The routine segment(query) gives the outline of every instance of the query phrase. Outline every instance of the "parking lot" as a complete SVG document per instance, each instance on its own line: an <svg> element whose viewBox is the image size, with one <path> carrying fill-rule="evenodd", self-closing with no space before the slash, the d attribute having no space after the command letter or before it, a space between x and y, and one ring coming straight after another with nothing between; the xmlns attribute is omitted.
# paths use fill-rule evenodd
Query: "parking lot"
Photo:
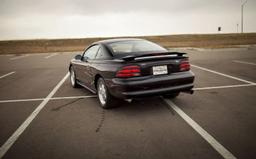
<svg viewBox="0 0 256 159"><path fill-rule="evenodd" d="M194 95L182 94L173 100L160 97L138 99L114 109L104 110L100 107L96 96L85 89L81 88L75 89L71 87L67 72L69 61L77 53L62 53L10 55L0 55L0 158L113 158L180 158L184 159L193 158L197 159L234 158L248 159L256 156L256 52L256 48L252 48L205 50L187 50L192 66L192 70L196 75Z"/></svg>

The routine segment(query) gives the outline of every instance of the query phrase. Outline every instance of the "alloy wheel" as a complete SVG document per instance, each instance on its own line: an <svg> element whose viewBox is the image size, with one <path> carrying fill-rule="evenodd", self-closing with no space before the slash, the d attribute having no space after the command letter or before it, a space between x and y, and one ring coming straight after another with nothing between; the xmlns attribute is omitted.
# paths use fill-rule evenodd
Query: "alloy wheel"
<svg viewBox="0 0 256 159"><path fill-rule="evenodd" d="M103 82L100 80L98 86L98 93L99 99L102 105L105 105L106 104L106 100L107 96L106 88Z"/></svg>
<svg viewBox="0 0 256 159"><path fill-rule="evenodd" d="M70 78L72 86L75 86L75 74L73 70L74 69L71 69L70 74Z"/></svg>

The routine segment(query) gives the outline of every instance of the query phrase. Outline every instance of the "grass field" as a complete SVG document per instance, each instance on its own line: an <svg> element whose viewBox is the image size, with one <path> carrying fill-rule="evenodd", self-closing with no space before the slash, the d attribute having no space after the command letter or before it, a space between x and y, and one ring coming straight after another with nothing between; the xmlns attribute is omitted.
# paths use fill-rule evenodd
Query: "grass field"
<svg viewBox="0 0 256 159"><path fill-rule="evenodd" d="M217 48L236 47L240 45L252 45L256 44L256 33L246 33L242 34L199 34L175 35L153 36L141 36L137 38L144 38L157 43L167 48L185 47L208 48ZM51 39L29 40L18 40L0 41L0 54L9 54L28 53L32 53L57 52L80 51L84 50L86 46L87 46L93 42L100 40L112 38L114 37L110 37L108 38L94 38L72 39Z"/></svg>

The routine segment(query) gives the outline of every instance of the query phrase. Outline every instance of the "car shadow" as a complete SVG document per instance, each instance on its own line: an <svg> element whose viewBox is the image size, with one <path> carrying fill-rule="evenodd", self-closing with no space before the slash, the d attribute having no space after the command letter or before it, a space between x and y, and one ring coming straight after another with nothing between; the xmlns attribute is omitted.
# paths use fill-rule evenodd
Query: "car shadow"
<svg viewBox="0 0 256 159"><path fill-rule="evenodd" d="M74 103L84 98L78 98L76 99L71 101L56 107L50 110L53 111L58 111L64 108L65 107L69 106Z"/></svg>
<svg viewBox="0 0 256 159"><path fill-rule="evenodd" d="M176 115L175 114L174 110L170 107L168 105L163 99L162 97L157 96L155 97L150 97L135 99L131 101L133 102L121 102L123 103L119 106L118 107L107 110L107 112L111 111L112 112L124 113L127 115L133 115L148 112L148 113L153 112L159 111L164 109L171 112L172 115Z"/></svg>

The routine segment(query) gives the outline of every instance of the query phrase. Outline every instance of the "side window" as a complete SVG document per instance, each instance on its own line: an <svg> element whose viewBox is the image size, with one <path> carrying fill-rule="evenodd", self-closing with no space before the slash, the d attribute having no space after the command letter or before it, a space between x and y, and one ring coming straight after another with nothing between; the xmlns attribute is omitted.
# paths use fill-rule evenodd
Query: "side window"
<svg viewBox="0 0 256 159"><path fill-rule="evenodd" d="M95 59L96 54L99 48L99 45L95 45L91 47L87 50L86 51L83 56L83 57L87 57L89 59Z"/></svg>
<svg viewBox="0 0 256 159"><path fill-rule="evenodd" d="M102 59L103 60L110 59L111 56L109 54L105 49L106 48L100 47L96 57L96 59Z"/></svg>

